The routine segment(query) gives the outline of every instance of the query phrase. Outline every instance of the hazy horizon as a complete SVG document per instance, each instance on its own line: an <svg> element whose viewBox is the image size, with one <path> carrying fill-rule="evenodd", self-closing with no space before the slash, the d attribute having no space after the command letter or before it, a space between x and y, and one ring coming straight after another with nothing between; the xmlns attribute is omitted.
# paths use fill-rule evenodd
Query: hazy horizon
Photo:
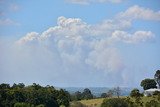
<svg viewBox="0 0 160 107"><path fill-rule="evenodd" d="M28 84L37 83L41 85L50 85L58 87L118 87L116 86L125 87L140 87L141 80L148 78L154 78L156 70L160 69L160 11L160 4L159 0L141 0L143 1L135 0L134 1L128 0L36 0L32 1L12 0L0 0L0 79L0 83L21 83Z"/></svg>

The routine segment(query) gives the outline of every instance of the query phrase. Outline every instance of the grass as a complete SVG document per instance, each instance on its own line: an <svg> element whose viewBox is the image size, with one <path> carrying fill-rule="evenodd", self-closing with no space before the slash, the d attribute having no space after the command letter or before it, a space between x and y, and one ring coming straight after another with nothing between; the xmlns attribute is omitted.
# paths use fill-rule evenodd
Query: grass
<svg viewBox="0 0 160 107"><path fill-rule="evenodd" d="M100 107L104 99L105 98L100 98L96 99L86 100L81 100L80 102L88 107Z"/></svg>
<svg viewBox="0 0 160 107"><path fill-rule="evenodd" d="M84 100L78 101L80 102L88 107L100 107L104 99L105 98L98 98L98 99ZM143 99L141 101L145 104L147 102L152 101L150 100L154 100L158 101L159 100L155 100L157 99L156 96L154 97L140 97ZM130 99L133 101L135 101L135 99L133 98ZM122 97L120 98L124 98L126 97ZM159 101L159 102L160 102L160 101Z"/></svg>

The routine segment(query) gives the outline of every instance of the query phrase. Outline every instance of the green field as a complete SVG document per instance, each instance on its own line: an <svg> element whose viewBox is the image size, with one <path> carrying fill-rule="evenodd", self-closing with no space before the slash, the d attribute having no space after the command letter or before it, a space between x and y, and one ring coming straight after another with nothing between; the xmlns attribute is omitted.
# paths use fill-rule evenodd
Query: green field
<svg viewBox="0 0 160 107"><path fill-rule="evenodd" d="M97 99L85 100L80 101L81 103L89 107L100 107L104 99L105 98L101 98Z"/></svg>
<svg viewBox="0 0 160 107"><path fill-rule="evenodd" d="M97 99L85 100L78 101L80 102L88 107L100 107L104 99L105 98L101 98ZM157 100L156 96L152 97L141 97L141 101L145 104L147 102L151 101L152 100L156 100L157 102ZM130 99L133 101L135 101L135 99L133 98ZM124 96L123 98L125 98ZM108 99L109 99L109 98L108 97ZM160 102L160 101L159 100L159 102Z"/></svg>

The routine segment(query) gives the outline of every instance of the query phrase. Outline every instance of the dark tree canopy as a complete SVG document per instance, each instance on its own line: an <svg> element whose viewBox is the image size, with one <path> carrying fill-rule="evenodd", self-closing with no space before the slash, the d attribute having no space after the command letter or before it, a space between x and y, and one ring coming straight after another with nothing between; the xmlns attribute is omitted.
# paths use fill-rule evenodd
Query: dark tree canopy
<svg viewBox="0 0 160 107"><path fill-rule="evenodd" d="M82 93L79 91L78 91L74 93L73 96L74 98L72 99L77 101L78 100L82 100Z"/></svg>
<svg viewBox="0 0 160 107"><path fill-rule="evenodd" d="M157 84L154 79L146 79L142 80L140 85L142 86L144 90L150 89L153 88L157 88L156 84L157 86Z"/></svg>
<svg viewBox="0 0 160 107"><path fill-rule="evenodd" d="M26 86L22 83L16 84L14 83L12 87L13 88L24 88Z"/></svg>
<svg viewBox="0 0 160 107"><path fill-rule="evenodd" d="M0 85L0 89L9 89L10 87L10 85L8 84L3 83L1 84Z"/></svg>
<svg viewBox="0 0 160 107"><path fill-rule="evenodd" d="M159 88L160 88L160 70L157 70L154 76L154 78L157 83Z"/></svg>
<svg viewBox="0 0 160 107"><path fill-rule="evenodd" d="M102 93L101 96L101 98L105 98L108 97L108 94L106 93Z"/></svg>
<svg viewBox="0 0 160 107"><path fill-rule="evenodd" d="M93 99L93 95L89 89L87 88L86 88L82 91L84 92L78 92L80 91L75 92L72 96L72 99L78 101L76 100L81 100L85 99L88 100L89 99Z"/></svg>
<svg viewBox="0 0 160 107"><path fill-rule="evenodd" d="M69 107L70 98L70 94L66 91L62 89L58 90L57 90L52 86L48 86L44 87L39 85L40 84L33 83L33 84L29 86L25 86L23 83L15 84L14 83L12 87L11 88L9 84L3 84L5 83L1 84L0 85L0 107L59 107L60 105L64 105L65 107Z"/></svg>
<svg viewBox="0 0 160 107"><path fill-rule="evenodd" d="M142 95L139 91L139 90L135 88L135 89L132 90L130 94L131 97L141 97Z"/></svg>
<svg viewBox="0 0 160 107"><path fill-rule="evenodd" d="M82 98L85 99L92 99L93 97L92 93L91 92L88 88L85 88L82 94Z"/></svg>

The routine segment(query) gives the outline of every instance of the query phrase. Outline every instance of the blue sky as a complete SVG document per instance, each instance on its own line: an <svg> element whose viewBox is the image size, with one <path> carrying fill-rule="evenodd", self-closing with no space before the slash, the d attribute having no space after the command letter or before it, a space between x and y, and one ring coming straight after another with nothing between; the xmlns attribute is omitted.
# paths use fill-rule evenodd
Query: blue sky
<svg viewBox="0 0 160 107"><path fill-rule="evenodd" d="M28 84L30 84L34 82L46 85L48 84L56 86L65 87L75 86L76 87L102 86L107 87L118 86L139 87L140 81L145 78L153 78L155 71L159 69L160 61L160 52L159 48L160 44L160 29L160 4L159 0L133 0L135 1L127 0L36 0L32 1L16 0L0 0L0 48L1 52L0 59L0 82L14 83L21 82Z"/></svg>

